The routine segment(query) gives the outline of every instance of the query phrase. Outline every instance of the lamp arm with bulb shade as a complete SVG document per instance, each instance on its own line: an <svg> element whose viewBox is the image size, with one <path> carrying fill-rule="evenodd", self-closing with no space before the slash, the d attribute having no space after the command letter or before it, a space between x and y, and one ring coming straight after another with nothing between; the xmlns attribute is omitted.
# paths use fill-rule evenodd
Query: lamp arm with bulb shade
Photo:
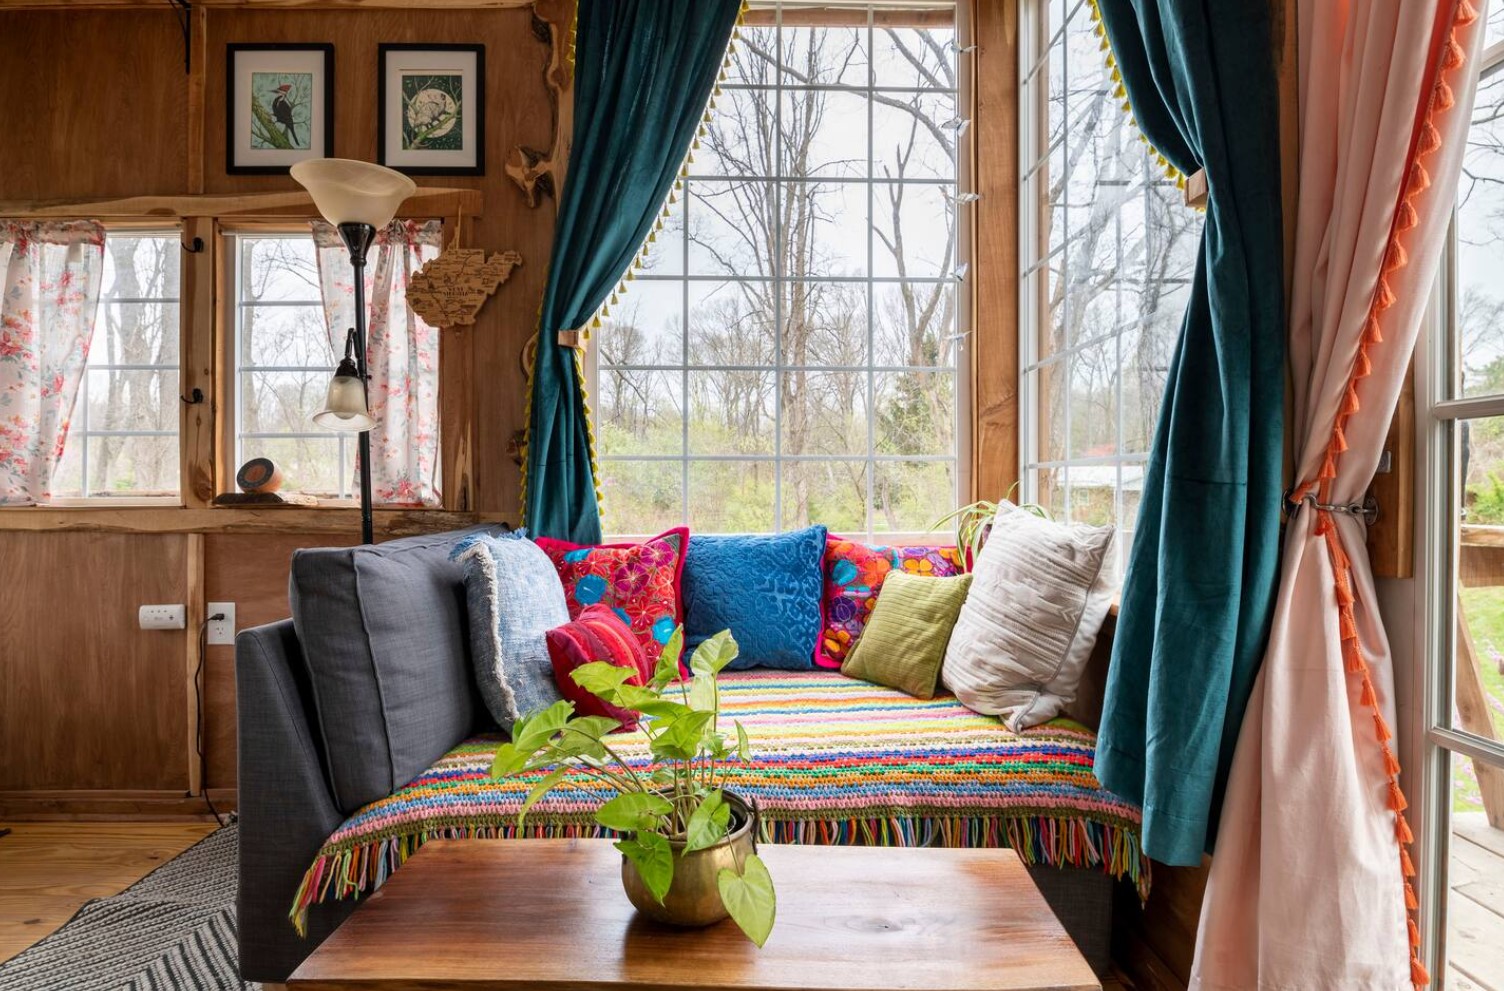
<svg viewBox="0 0 1504 991"><path fill-rule="evenodd" d="M370 412L364 273L368 253L378 231L391 223L401 203L416 192L416 183L399 172L371 163L342 159L309 159L291 166L291 176L308 190L322 216L337 229L349 253L354 275L355 326L347 334L346 352L329 387L325 408L313 416L315 423L328 429L359 432L362 541L368 544L374 542L369 430L376 424Z"/></svg>

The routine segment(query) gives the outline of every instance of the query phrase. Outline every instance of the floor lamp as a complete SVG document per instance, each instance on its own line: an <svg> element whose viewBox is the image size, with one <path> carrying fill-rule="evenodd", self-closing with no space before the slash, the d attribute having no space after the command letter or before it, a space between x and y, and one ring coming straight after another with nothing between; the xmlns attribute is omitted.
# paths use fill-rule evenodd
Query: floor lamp
<svg viewBox="0 0 1504 991"><path fill-rule="evenodd" d="M362 542L373 543L370 431L376 422L369 409L367 354L367 322L364 275L367 256L378 231L390 224L400 204L417 190L415 182L398 172L372 163L341 159L314 159L298 162L291 167L291 177L307 189L321 215L336 228L349 253L353 270L355 325L348 331L344 355L329 386L325 407L312 417L316 425L339 432L358 432L359 440Z"/></svg>

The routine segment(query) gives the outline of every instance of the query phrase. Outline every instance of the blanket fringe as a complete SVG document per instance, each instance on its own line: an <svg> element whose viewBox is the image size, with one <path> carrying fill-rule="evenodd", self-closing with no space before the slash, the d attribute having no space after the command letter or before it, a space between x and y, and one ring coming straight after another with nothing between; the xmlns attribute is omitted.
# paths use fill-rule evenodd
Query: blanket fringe
<svg viewBox="0 0 1504 991"><path fill-rule="evenodd" d="M1148 860L1142 856L1137 828L1093 821L1056 819L1048 817L966 817L890 816L829 820L825 819L762 821L761 840L768 843L849 846L877 845L899 847L1012 848L1025 864L1098 869L1115 878L1132 881L1142 900L1147 898L1151 880ZM300 936L306 936L308 913L312 906L333 899L357 898L376 889L429 840L442 839L606 838L618 834L593 823L544 822L521 825L513 822L446 826L424 831L394 835L321 854L308 869L296 893L290 919Z"/></svg>

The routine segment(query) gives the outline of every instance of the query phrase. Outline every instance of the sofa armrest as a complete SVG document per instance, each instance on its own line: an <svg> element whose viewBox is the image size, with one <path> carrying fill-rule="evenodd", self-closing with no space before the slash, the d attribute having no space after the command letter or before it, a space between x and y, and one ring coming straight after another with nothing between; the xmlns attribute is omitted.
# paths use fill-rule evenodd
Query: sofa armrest
<svg viewBox="0 0 1504 991"><path fill-rule="evenodd" d="M312 698L300 649L290 620L242 631L236 641L236 667L238 739L239 881L237 904L241 977L247 981L282 982L354 907L344 902L330 910L310 914L308 939L298 937L288 917L300 881L323 843L344 819L335 806L313 725Z"/></svg>

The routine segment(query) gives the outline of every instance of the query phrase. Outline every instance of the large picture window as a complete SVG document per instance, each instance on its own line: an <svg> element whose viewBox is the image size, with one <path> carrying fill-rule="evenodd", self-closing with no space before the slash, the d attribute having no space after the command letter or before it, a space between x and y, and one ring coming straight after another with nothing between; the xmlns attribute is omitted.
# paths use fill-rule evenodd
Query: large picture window
<svg viewBox="0 0 1504 991"><path fill-rule="evenodd" d="M1202 220L1154 161L1117 96L1086 0L1026 0L1022 11L1021 316L1024 497L1044 506L1055 519L1116 524L1123 533L1117 543L1119 566L1129 547L1166 376L1195 270Z"/></svg>
<svg viewBox="0 0 1504 991"><path fill-rule="evenodd" d="M103 276L85 374L81 382L63 452L50 489L55 499L94 498L173 498L180 490L179 311L181 249L179 231L141 231L122 228L109 230L105 239Z"/></svg>
<svg viewBox="0 0 1504 991"><path fill-rule="evenodd" d="M892 8L844 8L835 23L819 26L804 9L794 24L777 7L743 28L708 134L701 142L665 228L653 236L649 257L598 339L598 387L594 402L607 529L618 534L651 532L683 522L708 532L780 531L818 522L853 535L922 532L956 505L961 479L960 393L965 356L957 312L963 265L956 248L958 146L965 126L957 94L955 29L932 8L909 19Z"/></svg>

